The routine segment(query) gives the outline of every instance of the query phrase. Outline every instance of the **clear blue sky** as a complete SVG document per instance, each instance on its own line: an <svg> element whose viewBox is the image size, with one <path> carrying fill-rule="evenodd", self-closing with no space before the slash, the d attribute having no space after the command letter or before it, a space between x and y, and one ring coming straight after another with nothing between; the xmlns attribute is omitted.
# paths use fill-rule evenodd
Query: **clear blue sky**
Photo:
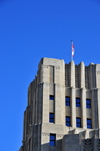
<svg viewBox="0 0 100 151"><path fill-rule="evenodd" d="M96 63L100 63L100 0L37 0L0 0L0 151L18 151L21 145L22 138L23 132L23 114L27 104L27 91L29 84L34 78L37 71L39 62L42 57L47 57L51 58L64 59L66 63L69 63L71 58L71 40L73 40L75 49L75 53L74 58L75 64L79 64L81 60L84 61L85 65L89 65L91 62Z"/></svg>

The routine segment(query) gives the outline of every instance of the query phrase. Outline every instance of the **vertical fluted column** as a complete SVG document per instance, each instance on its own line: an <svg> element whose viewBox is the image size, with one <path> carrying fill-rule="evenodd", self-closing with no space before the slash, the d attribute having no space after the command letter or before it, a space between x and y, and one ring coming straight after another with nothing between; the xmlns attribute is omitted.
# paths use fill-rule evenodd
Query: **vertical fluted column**
<svg viewBox="0 0 100 151"><path fill-rule="evenodd" d="M83 62L81 62L80 65L80 87L82 88L81 91L81 104L82 118L82 126L85 130L87 128L86 117L86 96L85 83L85 67Z"/></svg>
<svg viewBox="0 0 100 151"><path fill-rule="evenodd" d="M43 103L42 108L43 109L42 112L43 112L42 115L42 123L49 123L49 83L43 83L43 101L42 105Z"/></svg>
<svg viewBox="0 0 100 151"><path fill-rule="evenodd" d="M97 129L95 128L99 128L98 127L97 115L98 116L97 110L98 112L97 105L97 90L96 89L92 89L92 96L91 99L92 97L91 102L92 118L92 128Z"/></svg>
<svg viewBox="0 0 100 151"><path fill-rule="evenodd" d="M63 85L61 88L61 121L62 125L66 126L65 125L65 87Z"/></svg>
<svg viewBox="0 0 100 151"><path fill-rule="evenodd" d="M42 123L42 105L43 91L43 84L38 84L38 95L37 93L38 97L38 111L37 109L38 113L38 124Z"/></svg>
<svg viewBox="0 0 100 151"><path fill-rule="evenodd" d="M82 111L82 128L85 129L87 128L86 117L86 90L83 88L82 87L81 93L81 97Z"/></svg>
<svg viewBox="0 0 100 151"><path fill-rule="evenodd" d="M71 125L74 129L76 126L76 108L75 95L75 65L73 60L71 60L70 65L70 80L71 94Z"/></svg>
<svg viewBox="0 0 100 151"><path fill-rule="evenodd" d="M76 107L75 94L75 88L71 87L71 124L74 129L76 126Z"/></svg>
<svg viewBox="0 0 100 151"><path fill-rule="evenodd" d="M55 124L61 124L61 111L62 113L61 108L61 88L60 84L55 84Z"/></svg>
<svg viewBox="0 0 100 151"><path fill-rule="evenodd" d="M96 88L100 88L100 64L96 64Z"/></svg>
<svg viewBox="0 0 100 151"><path fill-rule="evenodd" d="M50 69L49 65L43 65L45 64L41 65L41 79L40 77L41 81L42 83L43 81L43 96L42 99L43 97L42 106L42 123L49 123L49 79L50 81L49 77L50 73Z"/></svg>
<svg viewBox="0 0 100 151"><path fill-rule="evenodd" d="M74 87L75 89L75 65L73 60L71 60L70 65L70 87Z"/></svg>
<svg viewBox="0 0 100 151"><path fill-rule="evenodd" d="M97 96L98 108L98 129L100 129L100 89L99 88L97 92Z"/></svg>
<svg viewBox="0 0 100 151"><path fill-rule="evenodd" d="M83 62L81 62L80 65L80 86L81 88L85 88L85 67Z"/></svg>

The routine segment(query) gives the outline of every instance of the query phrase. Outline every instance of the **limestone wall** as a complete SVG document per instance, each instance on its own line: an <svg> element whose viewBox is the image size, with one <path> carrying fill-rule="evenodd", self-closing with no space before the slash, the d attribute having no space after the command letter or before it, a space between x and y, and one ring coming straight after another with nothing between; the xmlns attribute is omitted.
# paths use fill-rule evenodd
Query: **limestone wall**
<svg viewBox="0 0 100 151"><path fill-rule="evenodd" d="M91 63L90 65L85 67L84 63L82 61L79 65L75 65L74 61L72 61L68 64L65 64L63 60L47 58L42 58L38 66L38 70L34 80L30 84L28 90L28 98L26 111L24 112L23 135L23 145L20 151L56 151L65 151L69 145L73 151L76 150L78 151L81 147L83 149L80 144L80 133L84 139L89 139L96 135L99 139L100 137L99 130L95 132L96 129L100 129L100 74L99 76L100 68L100 64L95 64L97 65ZM54 147L49 145L50 138L50 134L56 134L56 146ZM81 118L81 128L76 128L76 117ZM70 117L71 121L71 126L67 128L65 118L66 116ZM54 113L54 123L49 123L49 113ZM92 129L87 129L87 118L92 120ZM65 97L70 97L70 106L65 106ZM86 99L91 99L91 108L86 108ZM76 98L80 98L80 107L76 107ZM71 143L79 143L74 148ZM50 95L54 96L54 100L50 100ZM81 144L88 143L88 141L84 142L81 141ZM76 142L74 142L75 138Z"/></svg>

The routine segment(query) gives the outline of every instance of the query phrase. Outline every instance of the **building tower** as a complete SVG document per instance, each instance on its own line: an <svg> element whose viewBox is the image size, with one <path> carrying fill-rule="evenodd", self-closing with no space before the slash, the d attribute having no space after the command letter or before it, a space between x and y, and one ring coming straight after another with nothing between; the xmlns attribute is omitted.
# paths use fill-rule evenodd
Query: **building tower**
<svg viewBox="0 0 100 151"><path fill-rule="evenodd" d="M87 151L91 150L95 151L99 151L100 147L100 64L95 64L91 63L89 66L85 66L82 61L79 65L75 65L73 59L69 64L65 64L64 60L55 59L47 58L42 58L38 66L38 70L34 80L30 84L28 90L28 100L27 107L24 113L23 134L23 144L19 151L78 151Z"/></svg>

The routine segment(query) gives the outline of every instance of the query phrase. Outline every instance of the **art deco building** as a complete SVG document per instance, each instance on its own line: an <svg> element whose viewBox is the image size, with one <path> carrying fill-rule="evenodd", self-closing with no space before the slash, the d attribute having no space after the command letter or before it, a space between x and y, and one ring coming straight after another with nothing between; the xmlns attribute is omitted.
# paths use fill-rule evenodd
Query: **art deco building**
<svg viewBox="0 0 100 151"><path fill-rule="evenodd" d="M100 64L95 64L91 63L89 66L85 66L82 61L79 65L75 65L73 60L69 64L65 64L64 60L55 59L47 58L42 58L38 66L38 70L34 80L30 84L28 90L28 100L26 109L24 113L23 134L23 144L19 151L100 151Z"/></svg>

